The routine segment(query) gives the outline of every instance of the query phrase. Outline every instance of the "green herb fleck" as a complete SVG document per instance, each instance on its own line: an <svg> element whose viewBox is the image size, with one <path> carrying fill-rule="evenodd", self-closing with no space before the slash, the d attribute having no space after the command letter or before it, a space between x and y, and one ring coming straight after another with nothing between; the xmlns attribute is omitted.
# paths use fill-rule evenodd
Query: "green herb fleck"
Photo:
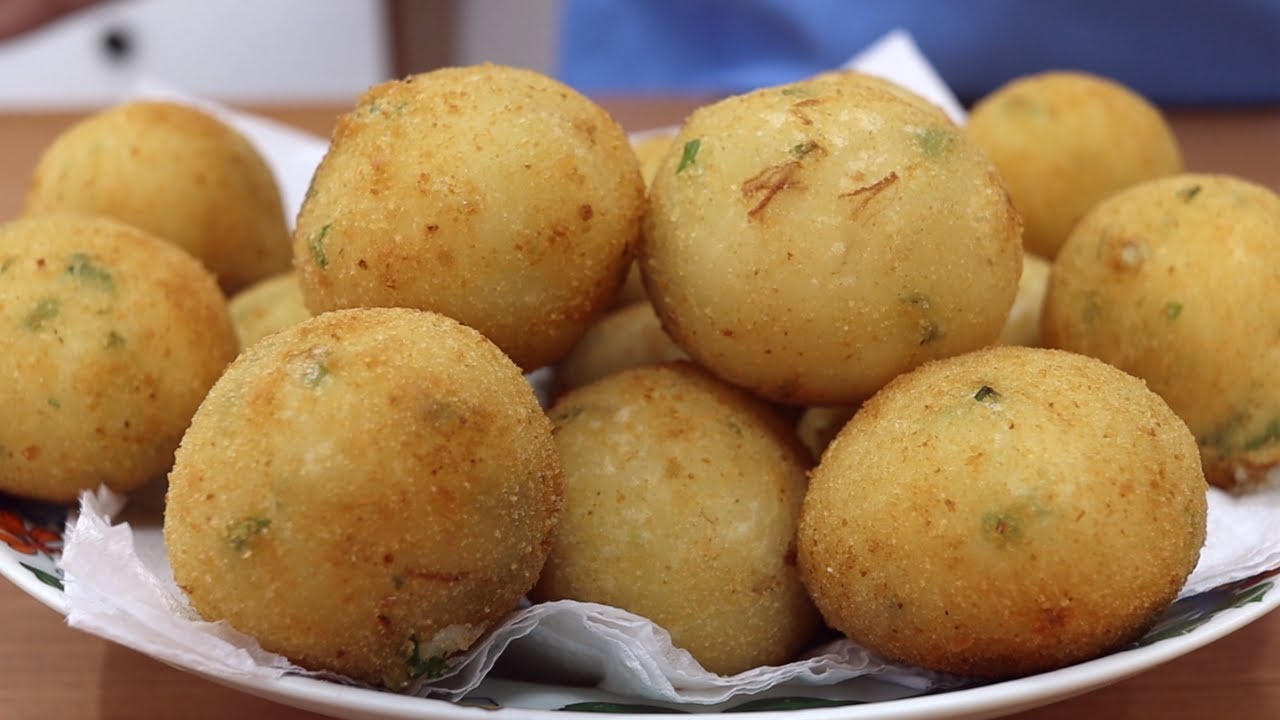
<svg viewBox="0 0 1280 720"><path fill-rule="evenodd" d="M1271 420L1261 434L1245 440L1242 447L1245 452L1253 452L1273 443L1280 441L1280 418L1276 418Z"/></svg>
<svg viewBox="0 0 1280 720"><path fill-rule="evenodd" d="M1083 301L1082 320L1084 325L1091 325L1098 317L1101 311L1101 302L1099 293L1095 290L1085 291Z"/></svg>
<svg viewBox="0 0 1280 720"><path fill-rule="evenodd" d="M700 149L701 139L695 138L685 143L682 153L681 159L677 168L676 173L678 174L685 170L686 168L695 164Z"/></svg>
<svg viewBox="0 0 1280 720"><path fill-rule="evenodd" d="M1173 321L1179 317L1183 309L1182 303L1170 301L1171 302L1166 303L1163 310L1166 320Z"/></svg>
<svg viewBox="0 0 1280 720"><path fill-rule="evenodd" d="M988 385L984 385L973 395L975 401L982 402L995 402L1001 399L1001 394Z"/></svg>
<svg viewBox="0 0 1280 720"><path fill-rule="evenodd" d="M70 256L66 270L67 274L78 279L85 284L103 291L111 291L115 289L113 277L110 272L100 265L94 262L88 254L82 253L76 253Z"/></svg>
<svg viewBox="0 0 1280 720"><path fill-rule="evenodd" d="M1236 450L1233 438L1239 436L1243 419L1239 413L1233 413L1225 422L1221 423L1206 434L1196 437L1197 444L1202 447L1215 448L1221 455L1229 455Z"/></svg>
<svg viewBox="0 0 1280 720"><path fill-rule="evenodd" d="M370 115L381 114L386 114L387 107L379 100L375 99L368 104L368 112ZM391 107L390 112L397 115L402 113L408 107L408 102L402 100Z"/></svg>
<svg viewBox="0 0 1280 720"><path fill-rule="evenodd" d="M306 367L303 373L301 379L304 386L310 388L316 388L324 379L330 375L330 371L326 365L318 361Z"/></svg>
<svg viewBox="0 0 1280 720"><path fill-rule="evenodd" d="M325 344L316 344L304 350L290 354L287 359L287 363L290 376L294 377L302 386L312 389L320 387L325 380L331 376L332 372L327 363L332 354L332 347Z"/></svg>
<svg viewBox="0 0 1280 720"><path fill-rule="evenodd" d="M51 407L57 409L61 409L62 405L59 399L51 397L47 399L47 404Z"/></svg>
<svg viewBox="0 0 1280 720"><path fill-rule="evenodd" d="M931 303L927 297L919 293L913 293L902 299L905 303L919 309L920 316L920 334L919 345L925 345L942 337L942 330L931 307Z"/></svg>
<svg viewBox="0 0 1280 720"><path fill-rule="evenodd" d="M9 257L4 260L2 265L0 263L0 274L7 272L17 261L17 257Z"/></svg>
<svg viewBox="0 0 1280 720"><path fill-rule="evenodd" d="M1202 186L1198 184L1188 186L1177 191L1177 195L1185 202L1189 203L1201 192Z"/></svg>
<svg viewBox="0 0 1280 720"><path fill-rule="evenodd" d="M1046 108L1039 102L1029 97L1019 94L1009 94L1002 104L1003 111L1011 113L1027 113L1037 115L1045 115Z"/></svg>
<svg viewBox="0 0 1280 720"><path fill-rule="evenodd" d="M941 156L949 147L952 141L952 134L943 127L930 127L923 130L914 132L914 138L921 151L927 156L934 158Z"/></svg>
<svg viewBox="0 0 1280 720"><path fill-rule="evenodd" d="M785 96L806 97L812 97L815 93L811 86L803 84L797 84L784 87L780 90L781 94Z"/></svg>
<svg viewBox="0 0 1280 720"><path fill-rule="evenodd" d="M37 331L43 329L46 323L56 317L61 309L59 299L52 297L43 298L25 317L23 323L30 331Z"/></svg>
<svg viewBox="0 0 1280 720"><path fill-rule="evenodd" d="M791 154L797 158L803 158L815 150L819 147L817 142L812 140L811 140L797 144L791 148Z"/></svg>
<svg viewBox="0 0 1280 720"><path fill-rule="evenodd" d="M415 635L410 637L411 651L408 661L410 679L424 678L433 679L441 677L448 668L447 662L443 654L435 655L423 659L420 654L420 643Z"/></svg>
<svg viewBox="0 0 1280 720"><path fill-rule="evenodd" d="M397 591L403 588L406 582L406 580L403 576L399 575L393 575L391 579L393 586Z"/></svg>
<svg viewBox="0 0 1280 720"><path fill-rule="evenodd" d="M108 334L106 342L106 348L109 349L115 348L123 346L126 342L124 336L115 330L111 330Z"/></svg>
<svg viewBox="0 0 1280 720"><path fill-rule="evenodd" d="M328 264L328 260L326 250L324 246L324 240L331 228L331 223L326 223L315 233L308 239L308 245L315 263L322 269L327 268Z"/></svg>
<svg viewBox="0 0 1280 720"><path fill-rule="evenodd" d="M580 405L572 405L557 413L553 419L559 421L569 421L581 415L586 409Z"/></svg>
<svg viewBox="0 0 1280 720"><path fill-rule="evenodd" d="M982 529L985 536L988 540L999 547L1003 547L1016 542L1021 539L1021 530L1016 517L1009 513L988 512L982 516Z"/></svg>
<svg viewBox="0 0 1280 720"><path fill-rule="evenodd" d="M227 530L227 542L231 549L238 554L247 555L251 544L256 538L267 530L271 524L271 519L263 517L250 517L229 524Z"/></svg>
<svg viewBox="0 0 1280 720"><path fill-rule="evenodd" d="M1236 411L1208 433L1196 438L1198 444L1202 447L1214 448L1221 456L1230 458L1241 453L1253 452L1273 443L1280 442L1280 416L1274 416L1258 430L1261 420Z"/></svg>

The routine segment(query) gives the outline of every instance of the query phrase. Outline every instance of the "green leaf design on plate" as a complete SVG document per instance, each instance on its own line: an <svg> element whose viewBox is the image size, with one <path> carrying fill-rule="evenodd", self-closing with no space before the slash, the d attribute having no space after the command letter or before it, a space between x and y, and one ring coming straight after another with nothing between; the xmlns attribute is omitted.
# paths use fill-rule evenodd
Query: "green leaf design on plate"
<svg viewBox="0 0 1280 720"><path fill-rule="evenodd" d="M559 709L563 711L568 711L602 713L614 713L621 714L625 713L644 714L685 713L683 711L649 705L605 702L583 702L579 703L572 703Z"/></svg>
<svg viewBox="0 0 1280 720"><path fill-rule="evenodd" d="M782 697L753 700L724 710L725 713L748 712L787 711L835 707L864 704L862 701L852 700L840 700L810 697Z"/></svg>
<svg viewBox="0 0 1280 720"><path fill-rule="evenodd" d="M1160 641L1189 634L1212 619L1216 615L1225 610L1261 601L1274 585L1273 581L1259 582L1259 577L1253 577L1176 601L1162 619L1144 636L1130 647L1145 647Z"/></svg>
<svg viewBox="0 0 1280 720"><path fill-rule="evenodd" d="M35 577L45 584L60 590L64 590L64 586L62 580L56 576L26 563L19 563L23 567L30 571Z"/></svg>

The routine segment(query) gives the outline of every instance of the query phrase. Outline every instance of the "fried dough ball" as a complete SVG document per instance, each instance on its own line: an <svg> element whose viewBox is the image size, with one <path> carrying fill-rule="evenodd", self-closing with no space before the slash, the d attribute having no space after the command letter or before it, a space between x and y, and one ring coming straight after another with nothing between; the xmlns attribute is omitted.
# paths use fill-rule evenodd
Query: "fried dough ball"
<svg viewBox="0 0 1280 720"><path fill-rule="evenodd" d="M1114 80L1079 72L1056 71L1020 77L999 88L975 105L966 128L967 135L985 150L999 170L1025 223L1024 241L1026 250L1052 260L1076 223L1098 202L1124 188L1145 180L1181 172L1184 166L1178 141L1160 111L1140 95Z"/></svg>
<svg viewBox="0 0 1280 720"><path fill-rule="evenodd" d="M105 485L119 492L132 490L168 472L181 436L205 393L236 354L237 344L225 297L208 271L186 252L139 229L102 217L49 213L0 225L0 346L5 347L0 365L0 406L8 419L0 425L0 490L27 497L56 501L73 501L81 491Z"/></svg>
<svg viewBox="0 0 1280 720"><path fill-rule="evenodd" d="M230 298L229 305L241 348L245 348L268 334L303 321L311 316L304 303L296 274L292 271L287 271L258 282Z"/></svg>
<svg viewBox="0 0 1280 720"><path fill-rule="evenodd" d="M1194 439L1180 419L1139 380L1093 358L1057 350L1000 345L931 363L896 379L866 403L830 445L811 477L798 532L799 566L813 598L828 623L884 657L936 670L982 678L1000 678L1041 672L1096 657L1138 638L1170 604L1197 562L1205 536L1207 486L1199 466Z"/></svg>
<svg viewBox="0 0 1280 720"><path fill-rule="evenodd" d="M892 94L904 101L937 111L941 111L940 107L917 93L894 81L884 77L849 68L840 68L819 73L811 77L807 82L812 83L822 83L847 84L855 90L860 87L870 86Z"/></svg>
<svg viewBox="0 0 1280 720"><path fill-rule="evenodd" d="M339 119L330 148L317 170L299 216L294 242L295 265L307 306L314 312L357 306L408 306L441 312L481 331L527 371L556 362L613 302L637 242L645 192L636 157L622 129L600 106L561 83L533 71L489 65L442 69L375 86L361 97L356 108Z"/></svg>
<svg viewBox="0 0 1280 720"><path fill-rule="evenodd" d="M519 369L481 334L439 314L403 308L370 308L324 313L264 338L241 354L209 393L183 439L169 483L163 530L175 578L203 618L225 621L258 639L262 646L308 668L333 671L375 685L398 689L443 670L451 654L465 649L512 608L532 586L544 562L560 512L562 476L548 422Z"/></svg>
<svg viewBox="0 0 1280 720"><path fill-rule="evenodd" d="M1077 226L1054 263L1044 313L1045 340L1051 345L1095 356L1140 377L1174 409L1196 435L1207 478L1223 488L1247 487L1264 479L1269 469L1280 463L1280 277L1280 197L1271 190L1239 178L1221 175L1185 174L1142 183L1103 201Z"/></svg>
<svg viewBox="0 0 1280 720"><path fill-rule="evenodd" d="M579 387L627 368L684 359L688 356L666 336L651 305L646 300L612 311L591 328L556 367L556 383L562 392Z"/></svg>
<svg viewBox="0 0 1280 720"><path fill-rule="evenodd" d="M632 139L632 145L640 165L643 180L647 188L656 173L657 168L675 136L675 130L659 129ZM619 308L636 302L647 301L642 277L637 264L633 262L619 291L615 303Z"/></svg>
<svg viewBox="0 0 1280 720"><path fill-rule="evenodd" d="M41 156L26 198L25 214L61 211L106 215L143 229L184 248L217 276L222 289L229 295L263 278L289 269L292 248L280 193L273 174L257 150L237 131L202 110L171 102L138 100L106 109L76 124L57 138Z"/></svg>
<svg viewBox="0 0 1280 720"><path fill-rule="evenodd" d="M763 402L686 362L625 370L562 397L549 412L565 471L565 515L547 566L532 596L537 600L574 599L616 606L648 618L669 631L674 644L689 651L708 671L729 675L761 665L787 662L809 640L819 621L793 566L795 523L804 490L807 459L787 428Z"/></svg>
<svg viewBox="0 0 1280 720"><path fill-rule="evenodd" d="M973 349L996 340L1013 301L1021 266L1019 222L994 168L940 110L885 87L886 83L849 77L762 89L705 106L690 115L651 185L640 261L649 295L669 335L694 359L723 378L781 403L836 405L857 403L897 375L925 361Z"/></svg>
<svg viewBox="0 0 1280 720"><path fill-rule="evenodd" d="M1043 345L1043 335L1041 327L1041 320L1050 271L1050 262L1031 253L1023 253L1023 266L1018 285L1018 291L1002 332L997 340L998 344L1019 345L1035 347Z"/></svg>

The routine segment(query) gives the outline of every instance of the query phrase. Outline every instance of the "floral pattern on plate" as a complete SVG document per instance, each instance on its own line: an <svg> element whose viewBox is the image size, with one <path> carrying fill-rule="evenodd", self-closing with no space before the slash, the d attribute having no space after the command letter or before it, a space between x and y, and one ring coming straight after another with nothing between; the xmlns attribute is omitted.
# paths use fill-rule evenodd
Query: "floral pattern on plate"
<svg viewBox="0 0 1280 720"><path fill-rule="evenodd" d="M63 573L57 564L63 545L63 534L69 508L65 505L26 500L0 493L0 540L5 544L7 552L13 554L20 565L30 571L39 581L59 590L63 590Z"/></svg>

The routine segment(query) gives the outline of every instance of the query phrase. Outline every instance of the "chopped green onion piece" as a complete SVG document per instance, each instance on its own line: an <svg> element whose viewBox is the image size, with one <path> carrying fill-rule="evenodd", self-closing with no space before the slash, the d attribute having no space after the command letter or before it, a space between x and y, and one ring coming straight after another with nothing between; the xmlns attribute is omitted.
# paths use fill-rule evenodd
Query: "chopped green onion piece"
<svg viewBox="0 0 1280 720"><path fill-rule="evenodd" d="M680 161L676 171L677 175L688 167L695 164L700 147L701 142L701 138L695 138L685 143Z"/></svg>

